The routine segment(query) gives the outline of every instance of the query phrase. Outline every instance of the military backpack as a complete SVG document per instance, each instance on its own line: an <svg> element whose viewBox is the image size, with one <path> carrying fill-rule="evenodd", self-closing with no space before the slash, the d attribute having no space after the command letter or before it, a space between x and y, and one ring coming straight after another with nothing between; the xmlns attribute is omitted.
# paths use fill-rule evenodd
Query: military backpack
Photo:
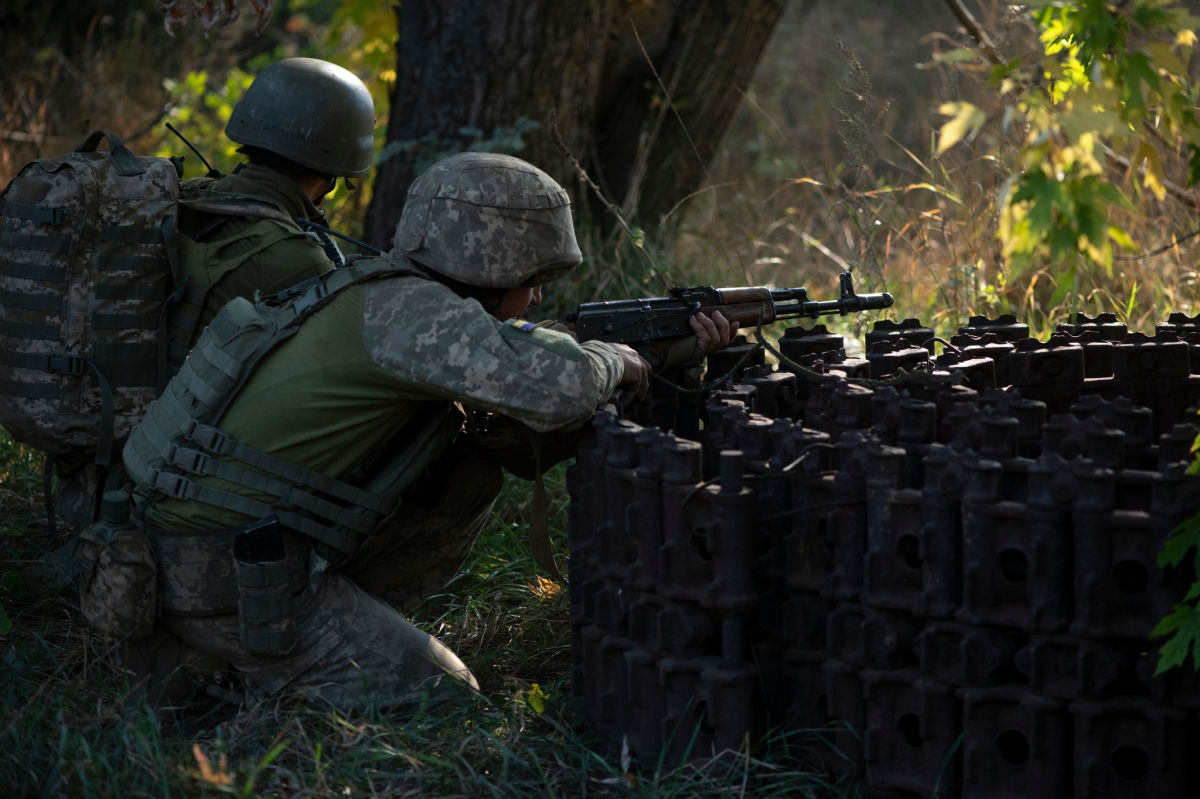
<svg viewBox="0 0 1200 799"><path fill-rule="evenodd" d="M298 230L297 223L265 199L182 191L180 159L136 156L113 134L96 130L75 152L29 162L0 194L0 423L13 439L54 455L87 455L103 468L111 464L113 441L121 441L180 365L179 332L170 330L171 319L181 300L197 301L179 267L176 223L181 204L211 213L271 218ZM168 337L177 344L173 353L168 349ZM108 151L97 148L107 138Z"/></svg>

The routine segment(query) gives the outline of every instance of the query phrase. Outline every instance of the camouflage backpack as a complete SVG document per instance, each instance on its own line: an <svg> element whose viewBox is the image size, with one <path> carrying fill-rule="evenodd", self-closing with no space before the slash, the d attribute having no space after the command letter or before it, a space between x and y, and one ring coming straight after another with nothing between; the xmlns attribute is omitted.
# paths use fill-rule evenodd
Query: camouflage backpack
<svg viewBox="0 0 1200 799"><path fill-rule="evenodd" d="M0 195L0 423L14 439L52 454L85 453L103 468L111 463L113 442L122 440L179 365L167 361L168 310L185 288L177 266L176 217L180 206L180 160L133 155L114 134L96 130L75 152L29 162ZM296 223L264 200L199 200L203 210L280 219L295 227ZM108 140L108 151L97 151L103 139Z"/></svg>

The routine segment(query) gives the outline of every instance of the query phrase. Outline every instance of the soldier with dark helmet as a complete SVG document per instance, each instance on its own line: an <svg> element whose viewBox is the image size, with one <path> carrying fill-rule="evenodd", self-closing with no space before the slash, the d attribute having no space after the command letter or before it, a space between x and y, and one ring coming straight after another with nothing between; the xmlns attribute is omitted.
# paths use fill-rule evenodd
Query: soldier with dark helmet
<svg viewBox="0 0 1200 799"><path fill-rule="evenodd" d="M231 175L185 181L184 195L193 199L242 198L280 212L263 216L204 211L202 202L186 207L180 220L182 265L189 282L183 304L186 310L175 323L183 345L191 345L199 331L231 298L273 293L303 280L326 273L340 263L341 256L328 238L311 232L297 222L310 221L328 227L320 203L339 179L362 178L369 172L373 158L375 114L373 100L365 85L352 72L324 60L296 57L269 64L257 76L232 111L224 132L247 158Z"/></svg>
<svg viewBox="0 0 1200 799"><path fill-rule="evenodd" d="M271 293L333 270L342 257L327 235L306 230L306 221L328 226L319 204L338 178L363 178L371 168L374 145L375 106L365 84L352 73L335 64L313 58L288 58L268 65L257 76L232 111L225 132L248 160L228 175L212 174L181 183L182 206L178 223L178 295L171 308L168 342L170 364L178 368L201 330L230 299ZM94 519L100 475L87 461L78 464L59 462L60 487L56 503L59 514L73 526L83 527Z"/></svg>
<svg viewBox="0 0 1200 799"><path fill-rule="evenodd" d="M390 253L356 260L310 288L300 287L275 310L235 299L212 321L179 374L132 434L123 456L134 487L133 518L152 546L157 574L157 618L139 650L155 654L130 666L169 698L186 699L192 683L166 676L231 665L251 698L295 690L343 707L404 702L439 685L476 686L475 677L452 650L411 624L379 595L415 600L439 587L458 568L487 518L507 469L529 477L571 453L561 445L618 386L644 392L650 366L626 345L590 342L519 319L528 306L540 302L542 286L580 263L567 194L546 173L512 156L468 152L439 161L413 183ZM718 315L693 320L699 352L728 345L732 326ZM125 607L91 596L91 619L102 626ZM84 593L106 583L98 577L84 584Z"/></svg>

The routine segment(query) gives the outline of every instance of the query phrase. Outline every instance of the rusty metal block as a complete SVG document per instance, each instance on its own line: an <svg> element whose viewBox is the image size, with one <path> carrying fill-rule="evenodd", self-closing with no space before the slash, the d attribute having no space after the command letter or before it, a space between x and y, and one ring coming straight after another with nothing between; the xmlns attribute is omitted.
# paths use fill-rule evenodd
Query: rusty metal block
<svg viewBox="0 0 1200 799"><path fill-rule="evenodd" d="M916 347L926 349L928 353L933 354L935 331L921 324L919 320L913 318L909 318L899 322L885 319L876 321L872 330L867 333L864 338L865 347L868 351L877 343L900 344L905 347Z"/></svg>
<svg viewBox="0 0 1200 799"><path fill-rule="evenodd" d="M962 730L962 705L952 688L928 679L916 669L890 671L864 670L860 675L863 684L866 707L866 729L864 739L864 754L867 784L872 788L911 791L921 796L942 795L957 795L962 782L959 737Z"/></svg>
<svg viewBox="0 0 1200 799"><path fill-rule="evenodd" d="M1188 411L1200 398L1200 378L1192 375L1190 345L1171 334L1163 334L1153 339L1140 334L1130 334L1123 344L1118 345L1114 357L1114 381L1118 392L1135 403L1151 408L1154 413L1156 434L1170 429L1172 425L1185 420Z"/></svg>
<svg viewBox="0 0 1200 799"><path fill-rule="evenodd" d="M1079 494L1076 500L1073 517L1075 536L1074 575L1075 617L1070 629L1072 634L1100 638L1111 637L1148 638L1152 629L1186 590L1186 581L1175 571L1168 572L1157 565L1157 557L1162 548L1168 528L1150 512L1156 474L1129 470L1117 472L1083 462L1078 466Z"/></svg>
<svg viewBox="0 0 1200 799"><path fill-rule="evenodd" d="M979 399L980 407L998 417L1015 418L1018 422L1018 454L1023 457L1034 457L1042 451L1042 427L1047 418L1047 409L1045 403L1037 400L1023 397L1018 389L1011 389L981 392Z"/></svg>
<svg viewBox="0 0 1200 799"><path fill-rule="evenodd" d="M629 526L630 516L636 511L635 496L635 480L639 454L637 438L642 428L624 419L609 429L604 465L604 510L595 532L595 542L597 567L602 575L620 581L625 580L636 557L637 531Z"/></svg>
<svg viewBox="0 0 1200 799"><path fill-rule="evenodd" d="M782 661L784 673L787 679L788 688L785 694L776 695L781 699L786 695L786 714L788 729L817 730L827 727L833 720L831 712L827 683L822 671L822 664L831 659L831 653L823 650L794 650L785 651ZM808 741L814 743L821 736L815 735Z"/></svg>
<svg viewBox="0 0 1200 799"><path fill-rule="evenodd" d="M937 368L945 370L953 374L961 374L966 385L977 390L985 390L998 388L996 363L991 357L976 357L971 353L963 352L961 353L944 353L936 358L934 362Z"/></svg>
<svg viewBox="0 0 1200 799"><path fill-rule="evenodd" d="M923 461L925 476L921 498L924 526L920 532L916 554L922 572L921 593L916 611L928 619L950 618L961 604L962 578L962 509L962 475L959 455L948 447L933 447ZM897 546L901 556L907 558L911 543L898 540Z"/></svg>
<svg viewBox="0 0 1200 799"><path fill-rule="evenodd" d="M1077 314L1071 322L1059 323L1056 327L1056 332L1061 332L1077 335L1086 332L1094 332L1106 341L1119 342L1123 340L1128 332L1127 324L1119 321L1115 313L1107 312L1091 317L1082 313Z"/></svg>
<svg viewBox="0 0 1200 799"><path fill-rule="evenodd" d="M595 673L596 683L592 686L595 696L596 729L606 734L610 745L618 746L631 723L630 706L629 668L625 654L636 648L632 641L619 636L605 635L600 640L598 646L598 666Z"/></svg>
<svg viewBox="0 0 1200 799"><path fill-rule="evenodd" d="M828 618L827 639L829 648L840 660L860 666L881 669L903 668L916 663L916 654L912 644L920 626L910 615L900 611L876 609L850 603L840 603Z"/></svg>
<svg viewBox="0 0 1200 799"><path fill-rule="evenodd" d="M785 586L791 590L830 593L830 577L833 571L837 545L833 526L835 495L834 476L832 472L810 474L802 471L793 475L791 481L793 506L800 511L793 516L791 528L784 541Z"/></svg>
<svg viewBox="0 0 1200 799"><path fill-rule="evenodd" d="M1175 707L1200 710L1200 673L1190 668L1190 661L1179 668L1172 669L1160 675L1154 676L1160 656L1156 648L1152 648L1148 651L1142 651L1138 653L1134 668L1139 684L1158 702Z"/></svg>
<svg viewBox="0 0 1200 799"><path fill-rule="evenodd" d="M627 727L623 731L630 750L643 764L655 764L663 748L662 723L666 713L666 699L661 683L657 655L643 648L634 647L626 651L624 655L626 660L629 710Z"/></svg>
<svg viewBox="0 0 1200 799"><path fill-rule="evenodd" d="M761 366L765 363L765 351L759 344L747 342L745 336L737 335L732 344L724 349L710 353L707 357L707 380L715 381L732 374L732 381L738 381L746 368Z"/></svg>
<svg viewBox="0 0 1200 799"><path fill-rule="evenodd" d="M952 622L929 622L916 637L914 643L922 673L948 685L970 687L987 687L1020 680L1013 659L1023 641L1023 636L1011 630L964 625Z"/></svg>
<svg viewBox="0 0 1200 799"><path fill-rule="evenodd" d="M866 444L868 437L860 433L847 433L841 437L833 447L833 464L836 471L832 481L832 498L827 516L827 534L832 537L833 560L827 585L828 596L837 599L854 599L861 595L866 541L865 508Z"/></svg>
<svg viewBox="0 0 1200 799"><path fill-rule="evenodd" d="M838 438L846 432L868 430L874 422L873 414L875 409L874 393L871 389L855 384L843 382L833 394L826 417L828 421L827 427L823 428Z"/></svg>
<svg viewBox="0 0 1200 799"><path fill-rule="evenodd" d="M1115 643L1063 635L1035 635L1016 653L1014 661L1033 691L1046 696L1066 700L1103 697L1129 682L1133 660L1131 654Z"/></svg>
<svg viewBox="0 0 1200 799"><path fill-rule="evenodd" d="M654 594L644 594L631 604L629 612L629 637L640 646L663 656L687 658L717 654L719 650L718 630L711 614L696 603L669 600Z"/></svg>
<svg viewBox="0 0 1200 799"><path fill-rule="evenodd" d="M1050 413L1065 413L1083 391L1085 375L1085 361L1083 348L1078 345L1049 346L1033 340L1017 343L1017 349L1008 360L1012 386L1020 390L1023 397L1045 402Z"/></svg>
<svg viewBox="0 0 1200 799"><path fill-rule="evenodd" d="M828 748L820 751L825 765L832 774L860 781L865 772L864 743L867 710L859 667L834 659L821 663L821 671L824 676L829 705L828 716L831 720L829 727Z"/></svg>
<svg viewBox="0 0 1200 799"><path fill-rule="evenodd" d="M959 328L959 333L975 336L982 336L991 335L1004 342L1017 342L1029 339L1029 330L1028 325L1018 322L1014 314L1004 314L993 320L982 316L973 316L969 318L968 323Z"/></svg>
<svg viewBox="0 0 1200 799"><path fill-rule="evenodd" d="M754 388L756 396L756 411L772 419L791 419L799 416L802 408L796 375L785 371L775 371L765 366L761 366L746 370L742 378L743 383Z"/></svg>
<svg viewBox="0 0 1200 799"><path fill-rule="evenodd" d="M963 603L955 618L966 623L1002 625L1031 631L1054 632L1063 629L1071 619L1070 562L1070 536L1061 529L1063 514L1057 509L1043 509L1003 498L1005 471L999 462L963 460L965 481L962 505L963 557Z"/></svg>
<svg viewBox="0 0 1200 799"><path fill-rule="evenodd" d="M835 606L833 602L812 592L795 594L788 597L783 606L784 641L793 649L807 651L822 650L826 648L828 618Z"/></svg>
<svg viewBox="0 0 1200 799"><path fill-rule="evenodd" d="M829 333L826 326L818 323L809 328L799 325L788 327L779 341L779 350L786 358L806 366L813 360L824 357L828 353L835 353L840 356L846 355L843 336Z"/></svg>
<svg viewBox="0 0 1200 799"><path fill-rule="evenodd" d="M666 762L672 765L715 756L727 750L737 750L754 728L754 668L745 664L730 664L715 658L682 659L664 658L658 661L660 681L664 689L665 713L662 718L662 738L666 743Z"/></svg>
<svg viewBox="0 0 1200 799"><path fill-rule="evenodd" d="M905 487L906 450L898 447L875 446L868 449L868 473L866 483L866 511L867 539L862 601L876 607L897 609L915 612L921 605L924 575L922 549L925 518L921 491Z"/></svg>
<svg viewBox="0 0 1200 799"><path fill-rule="evenodd" d="M1074 719L1075 784L1074 796L1080 799L1098 797L1136 797L1159 796L1183 797L1193 795L1200 772L1200 760L1196 756L1196 726L1194 716L1178 709L1133 698L1119 698L1103 701L1075 701L1067 707Z"/></svg>
<svg viewBox="0 0 1200 799"><path fill-rule="evenodd" d="M866 358L870 364L872 379L881 379L898 374L901 370L908 371L924 368L931 363L931 350L921 346L907 344L902 340L898 339L894 341L884 340L868 345Z"/></svg>
<svg viewBox="0 0 1200 799"><path fill-rule="evenodd" d="M987 796L996 799L1054 799L1070 796L1072 788L1070 738L1072 719L1066 711L1065 703L1031 694L1018 685L984 689L969 689L962 691L964 719L963 738L963 774L962 795L966 797Z"/></svg>
<svg viewBox="0 0 1200 799"><path fill-rule="evenodd" d="M1175 425L1158 439L1156 466L1157 471L1164 472L1172 465L1190 463L1193 457L1191 447L1200 431L1200 427L1193 423L1181 423Z"/></svg>
<svg viewBox="0 0 1200 799"><path fill-rule="evenodd" d="M632 518L626 523L636 552L629 568L629 584L638 591L655 590L660 578L660 553L663 543L663 453L666 437L659 429L645 428L637 433L636 442L639 449L638 465L633 476Z"/></svg>

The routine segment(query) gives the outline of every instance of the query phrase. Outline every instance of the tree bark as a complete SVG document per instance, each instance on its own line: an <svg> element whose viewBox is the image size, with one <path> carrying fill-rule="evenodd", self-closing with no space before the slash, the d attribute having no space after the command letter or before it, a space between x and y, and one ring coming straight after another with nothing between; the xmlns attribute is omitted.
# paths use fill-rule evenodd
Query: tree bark
<svg viewBox="0 0 1200 799"><path fill-rule="evenodd" d="M583 186L551 130L556 125L561 142L633 224L652 229L683 198L698 187L786 0L655 0L578 0L569 4L554 0L407 0L398 6L397 74L385 149L366 218L366 239L379 246L388 246L410 182L437 158L473 147L511 152L546 170L572 192L577 211L603 208ZM522 134L519 150L503 135L530 125ZM672 106L663 100L666 86Z"/></svg>

